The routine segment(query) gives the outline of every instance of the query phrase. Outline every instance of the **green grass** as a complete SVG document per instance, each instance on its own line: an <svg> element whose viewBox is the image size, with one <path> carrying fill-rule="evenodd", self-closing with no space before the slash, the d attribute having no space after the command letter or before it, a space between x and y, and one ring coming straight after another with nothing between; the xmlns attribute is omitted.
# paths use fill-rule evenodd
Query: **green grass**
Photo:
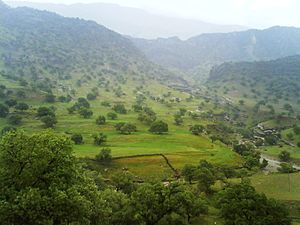
<svg viewBox="0 0 300 225"><path fill-rule="evenodd" d="M300 173L294 173L289 175L287 174L268 174L270 175L261 174L255 175L251 177L251 181L252 185L256 188L257 191L264 193L269 197L280 200L289 201L300 201Z"/></svg>
<svg viewBox="0 0 300 225"><path fill-rule="evenodd" d="M189 102L185 101L189 94L172 89L155 81L148 80L146 85L143 91L149 93L145 104L151 107L157 114L157 119L167 122L169 126L169 133L164 135L155 135L148 132L149 126L138 121L138 113L132 112L131 107L135 102L134 88L142 84L137 81L128 79L127 83L121 85L116 83L115 86L120 85L126 94L121 97L116 97L112 91L105 91L104 88L99 88L99 95L96 100L90 101L91 107L94 114L90 119L81 118L78 114L69 115L66 109L74 104L74 101L66 104L57 102L53 104L43 103L43 97L29 93L32 97L23 100L19 100L27 103L31 106L30 110L22 114L23 118L23 122L18 128L30 133L38 132L44 129L42 124L36 116L36 109L41 106L55 106L56 112L58 122L54 129L55 132L69 135L73 133L79 133L83 135L84 139L84 144L74 146L74 154L78 157L85 157L94 158L100 151L103 146L94 146L92 135L102 132L106 134L108 138L106 146L111 148L113 157L128 156L143 154L156 154L161 153L166 155L175 168L180 169L186 164L197 164L201 159L205 159L217 164L225 164L236 165L241 163L241 158L230 149L220 143L212 144L209 138L202 136L194 136L189 131L189 127L194 124L207 124L212 122L208 120L194 120L188 116L184 116L184 124L180 126L174 125L174 120L173 115L181 108L193 111L197 110L199 105L205 100L201 99L194 99ZM114 165L118 168L128 167L132 172L144 177L149 176L151 177L153 173L162 179L171 173L160 165L161 157L139 158L117 160L113 163L120 165ZM101 101L108 101L113 105L118 102L124 103L129 112L125 115L119 115L117 120L108 120L106 124L101 126L96 125L95 121L98 115L105 115L113 110L109 107L105 107L101 105ZM119 122L130 122L137 126L138 132L131 135L121 135L115 130L114 125ZM175 97L182 98L181 102L172 103L167 105L151 100L150 96L161 96L166 93L170 92L171 96L166 98L167 100ZM95 82L91 81L81 86L76 88L76 96L73 98L84 97L95 87ZM19 89L18 83L1 78L7 87L14 90ZM205 103L205 110L212 110L218 112L211 103ZM68 81L58 81L68 85L74 85L78 77ZM6 119L0 119L0 129L8 124ZM55 89L54 93L58 96L67 94L59 91L59 89Z"/></svg>
<svg viewBox="0 0 300 225"><path fill-rule="evenodd" d="M288 151L290 153L291 157L296 163L300 162L300 148L298 147L293 147L285 145L283 147L277 146L269 146L261 148L261 152L264 154L269 155L273 157L278 157L281 151Z"/></svg>

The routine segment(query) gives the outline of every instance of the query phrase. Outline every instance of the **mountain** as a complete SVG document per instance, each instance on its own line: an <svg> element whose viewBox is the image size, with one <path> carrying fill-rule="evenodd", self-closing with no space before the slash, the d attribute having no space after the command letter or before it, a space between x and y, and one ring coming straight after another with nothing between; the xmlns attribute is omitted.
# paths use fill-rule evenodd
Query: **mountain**
<svg viewBox="0 0 300 225"><path fill-rule="evenodd" d="M278 110L283 110L281 109L289 110L293 108L299 110L300 106L299 96L300 98L300 55L296 55L268 61L244 62L237 62L223 63L222 65L214 67L211 71L209 78L206 84L214 93L218 93L237 102L240 100L247 103L259 102L260 105L272 104L277 106Z"/></svg>
<svg viewBox="0 0 300 225"><path fill-rule="evenodd" d="M150 13L141 9L120 6L115 4L102 3L80 4L74 4L70 5L41 3L17 2L8 2L12 6L26 6L43 10L52 11L68 17L77 17L90 20L93 20L119 33L135 37L150 39L161 37L168 37L177 36L182 39L186 39L203 33L230 32L235 31L246 30L246 27L234 25L220 25L208 23L201 21L188 19L167 17Z"/></svg>
<svg viewBox="0 0 300 225"><path fill-rule="evenodd" d="M293 55L300 54L300 28L288 27L281 27L278 26L263 30L249 30L240 32L208 34L204 34L189 39L185 41L175 38L149 40L141 39L132 39L136 46L145 53L146 56L154 62L164 66L186 70L193 70L200 66L210 66L231 61L244 61L269 60Z"/></svg>
<svg viewBox="0 0 300 225"><path fill-rule="evenodd" d="M129 39L94 22L81 19L66 18L50 12L37 10L24 7L16 8L10 8L1 3L0 8L1 12L0 17L0 46L1 62L4 66L6 71L14 76L35 75L35 76L42 75L60 76L64 75L69 76L80 74L84 75L89 74L96 76L96 74L117 75L139 76L146 75L150 77L154 75L160 78L170 74L169 72L155 65L147 60L144 56L132 43Z"/></svg>

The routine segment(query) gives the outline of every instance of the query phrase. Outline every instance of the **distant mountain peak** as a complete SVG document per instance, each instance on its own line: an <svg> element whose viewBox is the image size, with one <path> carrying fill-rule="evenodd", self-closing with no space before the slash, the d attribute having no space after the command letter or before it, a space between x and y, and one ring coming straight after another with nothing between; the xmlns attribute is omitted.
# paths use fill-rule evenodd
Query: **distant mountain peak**
<svg viewBox="0 0 300 225"><path fill-rule="evenodd" d="M8 4L7 6L2 0L0 0L0 9L7 8L8 8Z"/></svg>

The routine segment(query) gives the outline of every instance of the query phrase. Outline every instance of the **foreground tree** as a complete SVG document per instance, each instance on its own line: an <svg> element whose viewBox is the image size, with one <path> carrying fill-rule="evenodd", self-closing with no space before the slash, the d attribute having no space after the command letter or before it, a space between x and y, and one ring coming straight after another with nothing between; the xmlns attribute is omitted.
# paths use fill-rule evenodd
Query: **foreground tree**
<svg viewBox="0 0 300 225"><path fill-rule="evenodd" d="M276 225L290 225L291 221L288 217L288 211L283 205L276 201L272 199L268 199L264 194L260 194L256 192L254 188L244 181L240 184L229 186L218 194L217 207L221 208L220 209L221 215L225 220L225 225Z"/></svg>
<svg viewBox="0 0 300 225"><path fill-rule="evenodd" d="M202 214L207 213L207 207L204 201L200 197L195 195L191 192L186 190L183 186L177 183L173 183L166 186L159 184L144 184L138 187L136 191L132 193L132 198L134 207L137 211L137 218L145 223L140 224L154 225L159 224L178 224L174 220L174 216L181 221L183 221L179 224L186 224L184 220L189 223L193 217L198 217ZM167 222L172 221L171 223Z"/></svg>
<svg viewBox="0 0 300 225"><path fill-rule="evenodd" d="M0 224L13 224L17 225L30 224L44 225L45 224L89 224L101 210L97 207L91 208L91 206L101 204L96 202L99 198L96 186L88 177L85 171L77 164L76 160L72 154L72 149L70 141L67 137L58 136L48 131L29 136L22 132L11 132L6 134L0 142Z"/></svg>

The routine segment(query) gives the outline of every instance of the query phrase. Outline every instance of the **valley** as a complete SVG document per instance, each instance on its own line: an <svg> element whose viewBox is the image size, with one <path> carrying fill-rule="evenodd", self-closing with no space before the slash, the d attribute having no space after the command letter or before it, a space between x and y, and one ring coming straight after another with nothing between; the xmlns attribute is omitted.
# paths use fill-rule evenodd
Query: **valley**
<svg viewBox="0 0 300 225"><path fill-rule="evenodd" d="M275 27L263 30L252 30L222 34L203 34L185 41L173 38L149 40L126 37L92 21L63 17L54 13L27 8L11 8L0 1L0 133L1 137L0 158L3 166L0 170L3 180L1 199L16 207L18 203L10 203L24 189L29 200L23 199L29 206L33 201L28 193L36 189L42 192L34 197L55 195L55 199L64 198L48 189L48 183L54 190L56 185L74 202L74 208L87 204L90 212L83 210L82 215L61 216L59 210L54 216L57 220L42 218L36 219L21 210L26 224L66 224L97 224L101 225L120 224L158 225L171 224L218 224L235 225L240 222L231 223L223 214L228 196L235 190L249 194L249 199L257 198L257 204L267 205L264 213L255 215L260 218L278 211L274 218L256 225L272 225L277 218L278 225L300 224L300 180L300 61L299 28ZM23 224L17 212L11 217L7 216L10 209L0 205L0 223L8 220L12 224ZM163 215L159 218L142 214L147 210ZM66 168L66 175L59 165L53 169L51 164L61 161ZM61 181L52 174L52 169L65 179ZM10 187L15 188L7 196L3 192ZM186 212L188 208L199 209L194 212ZM32 206L33 215L40 211ZM156 196L169 196L162 201ZM42 206L55 206L56 201ZM101 212L106 206L110 212ZM237 198L235 204L244 201ZM179 195L172 198L173 191ZM108 220L102 221L99 214ZM248 217L248 224L254 224ZM146 200L151 202L139 205ZM153 209L150 203L157 204ZM36 175L37 181L31 183ZM61 203L69 206L73 203Z"/></svg>

